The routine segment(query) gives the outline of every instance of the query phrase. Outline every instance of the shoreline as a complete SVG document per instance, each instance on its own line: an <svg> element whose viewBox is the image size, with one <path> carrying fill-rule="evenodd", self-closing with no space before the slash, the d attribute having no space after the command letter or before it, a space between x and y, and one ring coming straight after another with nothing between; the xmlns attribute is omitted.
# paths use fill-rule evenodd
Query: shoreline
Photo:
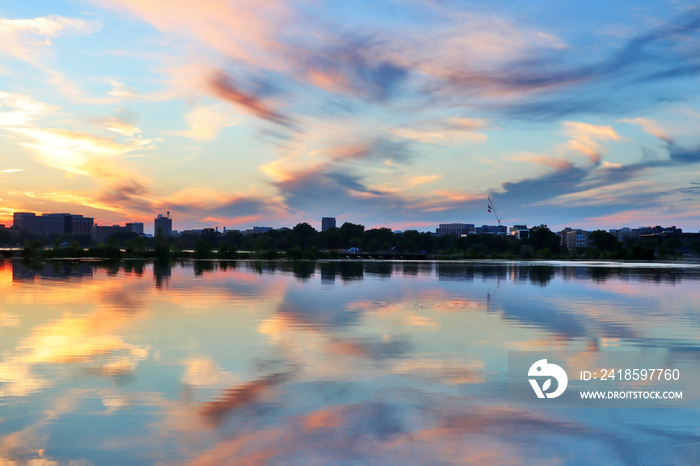
<svg viewBox="0 0 700 466"><path fill-rule="evenodd" d="M228 258L174 258L166 259L135 257L109 258L95 257L54 257L26 259L19 257L5 257L0 260L17 261L28 263L44 263L67 262L115 263L124 261L133 262L175 263L268 262L294 263L296 262L321 263L426 263L490 265L545 266L557 267L563 266L613 268L696 268L700 269L700 258L686 258L678 260L661 259L657 260L621 260L599 259L521 259L513 258L503 259L495 258L473 259L438 259L434 258L416 259L358 258L320 258L314 259L304 258L300 259L283 257L274 259L250 257Z"/></svg>

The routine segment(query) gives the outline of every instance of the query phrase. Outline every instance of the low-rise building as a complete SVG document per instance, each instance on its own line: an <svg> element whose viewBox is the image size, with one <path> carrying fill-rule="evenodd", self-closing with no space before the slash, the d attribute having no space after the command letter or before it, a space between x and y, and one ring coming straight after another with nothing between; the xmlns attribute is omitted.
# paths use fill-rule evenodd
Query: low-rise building
<svg viewBox="0 0 700 466"><path fill-rule="evenodd" d="M525 239L529 238L529 232L530 232L529 228L525 225L513 225L510 229L510 234L518 239Z"/></svg>
<svg viewBox="0 0 700 466"><path fill-rule="evenodd" d="M115 225L110 226L106 225L98 226L100 225L95 225L92 230L92 240L98 243L102 243L106 242L109 237L117 233L124 232L128 231L125 226Z"/></svg>
<svg viewBox="0 0 700 466"><path fill-rule="evenodd" d="M564 244L570 252L574 252L578 249L584 249L590 247L590 232L580 229L568 229L565 234L564 239Z"/></svg>
<svg viewBox="0 0 700 466"><path fill-rule="evenodd" d="M440 224L436 231L435 236L441 236L451 234L461 237L466 235L474 228L474 224L458 223L448 223L446 224Z"/></svg>
<svg viewBox="0 0 700 466"><path fill-rule="evenodd" d="M13 215L13 229L26 232L30 234L42 236L56 234L56 235L73 234L91 234L94 221L94 219L82 215L66 213L50 213L39 215L28 212L15 212Z"/></svg>
<svg viewBox="0 0 700 466"><path fill-rule="evenodd" d="M469 233L476 234L506 235L507 235L508 231L506 226L500 225L483 225L480 227L472 227Z"/></svg>

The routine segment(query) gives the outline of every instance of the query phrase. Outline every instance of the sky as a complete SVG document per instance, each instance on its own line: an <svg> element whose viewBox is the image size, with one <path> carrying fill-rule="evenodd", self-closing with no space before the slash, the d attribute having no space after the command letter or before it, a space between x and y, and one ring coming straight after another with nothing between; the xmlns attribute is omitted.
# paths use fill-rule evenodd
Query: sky
<svg viewBox="0 0 700 466"><path fill-rule="evenodd" d="M0 3L0 223L11 224L13 212L69 212L94 217L97 225L144 221L148 232L156 215L170 210L174 229L214 227L291 226L304 221L319 229L323 215L373 228L433 230L440 223L496 224L494 214L488 212L488 195L505 223L593 229L661 225L700 231L700 8L688 1L506 1L408 0L404 1L242 0L40 0Z"/></svg>

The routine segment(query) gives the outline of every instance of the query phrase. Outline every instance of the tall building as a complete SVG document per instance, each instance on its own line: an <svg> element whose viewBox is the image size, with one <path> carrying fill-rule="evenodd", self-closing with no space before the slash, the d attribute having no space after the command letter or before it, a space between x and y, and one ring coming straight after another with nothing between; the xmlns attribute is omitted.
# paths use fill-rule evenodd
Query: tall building
<svg viewBox="0 0 700 466"><path fill-rule="evenodd" d="M43 214L39 216L33 213L21 212L15 212L13 215L13 226L15 230L23 231L34 235L69 234L91 234L94 221L94 219L80 215L65 213L57 213Z"/></svg>
<svg viewBox="0 0 700 466"><path fill-rule="evenodd" d="M166 216L159 214L157 216L154 220L154 235L158 235L161 234L167 236L171 235L172 229L172 220L169 216L170 212L168 211Z"/></svg>
<svg viewBox="0 0 700 466"><path fill-rule="evenodd" d="M321 231L324 232L330 229L335 228L336 228L336 218L334 217L323 217L322 220Z"/></svg>

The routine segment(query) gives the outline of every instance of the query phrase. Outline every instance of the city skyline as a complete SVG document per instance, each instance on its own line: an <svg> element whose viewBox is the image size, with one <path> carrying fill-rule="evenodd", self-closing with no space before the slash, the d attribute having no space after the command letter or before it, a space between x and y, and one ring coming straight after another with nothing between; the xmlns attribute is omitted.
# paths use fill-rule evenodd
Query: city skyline
<svg viewBox="0 0 700 466"><path fill-rule="evenodd" d="M186 1L99 0L16 3L0 6L0 186L0 224L11 224L14 212L79 212L102 226L138 221L151 226L156 213L172 211L180 230L217 226L292 225L306 221L318 230L322 216L367 226L427 231L442 223L467 221L481 226L496 223L488 208L490 194L505 224L548 225L553 231L571 227L590 230L673 224L687 231L700 231L700 140L695 129L700 123L699 46L700 11L690 2L568 2L565 11L545 1L514 7L511 2L407 2L202 1L194 8Z"/></svg>
<svg viewBox="0 0 700 466"><path fill-rule="evenodd" d="M85 217L81 214L67 213L43 213L15 212L11 227L0 223L0 228L5 228L28 232L38 235L82 233L91 233L93 237L106 238L113 233L119 231L134 232L143 235L147 233L142 222L128 222L124 225L95 223L93 218ZM480 226L472 223L451 223L439 223L436 228L407 228L406 231L430 232L437 236L452 234L459 236L469 233L478 234L514 235L521 239L520 231L527 233L533 227L549 227L545 224L502 224L494 225L484 224ZM341 228L343 225L337 226L335 217L321 217L317 229L313 223L303 222L288 225L240 227L222 226L222 232L264 233L271 230L291 230L290 226L306 223L320 233L333 228ZM674 225L668 226L654 225L650 224L633 226L626 225L605 229L597 229L625 237L626 233L649 233L674 232L679 234L683 229ZM187 228L180 230L173 228L173 219L169 210L165 215L158 213L153 220L153 235L159 230L167 236L190 232L201 234L203 229L193 229ZM592 231L568 226L560 229L554 229L553 232L564 233L568 231ZM385 225L364 228L368 230L375 228L387 228L401 234L402 230L394 230ZM211 225L203 228L219 231L219 225ZM85 226L67 226L84 224L89 221L89 232ZM696 234L685 229L686 234ZM30 227L28 222L34 222Z"/></svg>

